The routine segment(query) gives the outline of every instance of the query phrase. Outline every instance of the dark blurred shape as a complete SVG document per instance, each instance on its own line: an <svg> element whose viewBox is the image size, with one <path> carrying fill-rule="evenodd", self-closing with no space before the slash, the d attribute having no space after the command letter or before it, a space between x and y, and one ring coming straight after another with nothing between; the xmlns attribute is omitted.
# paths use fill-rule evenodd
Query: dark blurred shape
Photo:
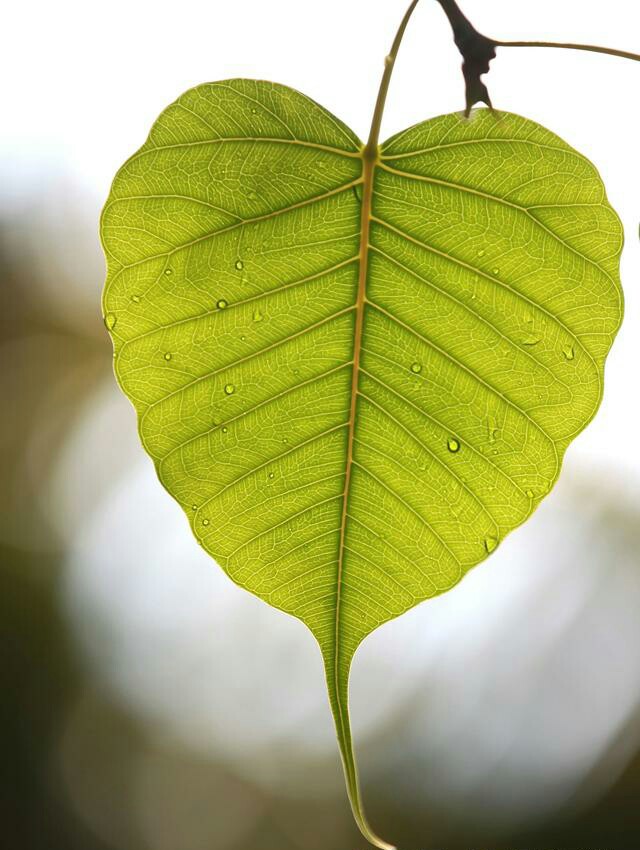
<svg viewBox="0 0 640 850"><path fill-rule="evenodd" d="M0 846L9 850L31 850L73 848L92 850L103 846L87 840L56 792L49 757L59 726L64 720L74 676L66 630L60 616L50 582L34 579L29 556L3 545L0 549L1 588L0 597L0 685L2 696L0 703L0 724L2 744L0 767Z"/></svg>

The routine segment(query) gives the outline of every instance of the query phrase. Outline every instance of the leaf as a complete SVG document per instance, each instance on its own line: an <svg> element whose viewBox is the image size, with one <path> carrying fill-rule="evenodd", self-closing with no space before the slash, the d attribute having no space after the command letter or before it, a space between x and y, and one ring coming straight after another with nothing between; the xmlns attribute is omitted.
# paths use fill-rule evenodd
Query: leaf
<svg viewBox="0 0 640 850"><path fill-rule="evenodd" d="M374 159L348 128L317 104L290 88L265 82L234 80L192 88L161 114L144 146L118 172L102 216L101 231L108 262L103 312L115 346L115 375L138 412L140 436L164 486L183 508L200 543L236 583L304 622L320 643L352 807L362 832L379 847L389 847L372 833L362 814L348 715L348 672L357 647L375 628L428 598L450 589L531 514L553 485L568 444L592 418L601 400L604 360L621 321L622 299L617 275L622 230L594 166L549 131L519 116L479 111L470 122L451 114L411 127L384 144Z"/></svg>

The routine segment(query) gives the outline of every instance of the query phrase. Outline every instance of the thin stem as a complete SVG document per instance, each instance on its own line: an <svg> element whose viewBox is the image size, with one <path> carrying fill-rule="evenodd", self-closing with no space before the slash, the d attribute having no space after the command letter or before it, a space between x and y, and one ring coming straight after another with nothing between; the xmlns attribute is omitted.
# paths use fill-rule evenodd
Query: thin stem
<svg viewBox="0 0 640 850"><path fill-rule="evenodd" d="M528 47L551 48L579 50L605 54L630 59L636 61L640 61L640 55L636 53L609 48L592 45L571 43L562 43L535 41L494 41L495 45L499 47Z"/></svg>
<svg viewBox="0 0 640 850"><path fill-rule="evenodd" d="M402 20L389 53L385 59L385 67L382 77L375 107L369 136L365 151L365 156L372 159L376 159L381 126L387 95L395 61L408 23L419 0L412 1Z"/></svg>

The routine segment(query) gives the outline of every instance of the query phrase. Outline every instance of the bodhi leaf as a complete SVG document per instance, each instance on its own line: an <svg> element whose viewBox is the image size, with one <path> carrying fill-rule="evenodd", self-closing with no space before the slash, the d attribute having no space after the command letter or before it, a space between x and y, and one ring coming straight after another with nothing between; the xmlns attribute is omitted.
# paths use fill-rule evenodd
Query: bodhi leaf
<svg viewBox="0 0 640 850"><path fill-rule="evenodd" d="M236 583L306 623L320 645L352 806L361 831L379 847L388 847L370 831L362 813L348 719L348 671L358 644L379 625L453 586L529 516L555 482L566 447L594 416L602 395L604 360L621 321L622 299L617 276L622 230L594 167L555 135L523 117L480 110L470 122L451 114L411 127L369 154L351 130L316 103L290 88L266 82L233 80L194 87L163 112L143 147L119 170L102 216L101 233L109 263L103 312L114 343L116 377L138 412L140 435L164 486L183 508L200 543Z"/></svg>

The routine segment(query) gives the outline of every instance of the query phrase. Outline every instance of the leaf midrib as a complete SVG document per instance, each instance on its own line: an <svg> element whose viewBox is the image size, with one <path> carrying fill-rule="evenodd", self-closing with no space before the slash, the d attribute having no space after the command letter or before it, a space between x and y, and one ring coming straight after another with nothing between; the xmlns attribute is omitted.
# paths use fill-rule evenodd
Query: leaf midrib
<svg viewBox="0 0 640 850"><path fill-rule="evenodd" d="M333 669L336 694L340 693L339 678L340 652L340 618L344 563L346 548L345 542L348 519L348 509L350 489L352 477L353 460L360 366L369 257L369 239L372 216L373 189L375 170L379 155L378 149L373 156L368 146L361 153L363 164L362 183L361 219L358 286L355 303L355 319L352 361L352 373L345 468L345 480L343 493L337 568L336 575L336 605L334 631L334 662ZM343 722L341 701L338 697L337 703L341 721Z"/></svg>

